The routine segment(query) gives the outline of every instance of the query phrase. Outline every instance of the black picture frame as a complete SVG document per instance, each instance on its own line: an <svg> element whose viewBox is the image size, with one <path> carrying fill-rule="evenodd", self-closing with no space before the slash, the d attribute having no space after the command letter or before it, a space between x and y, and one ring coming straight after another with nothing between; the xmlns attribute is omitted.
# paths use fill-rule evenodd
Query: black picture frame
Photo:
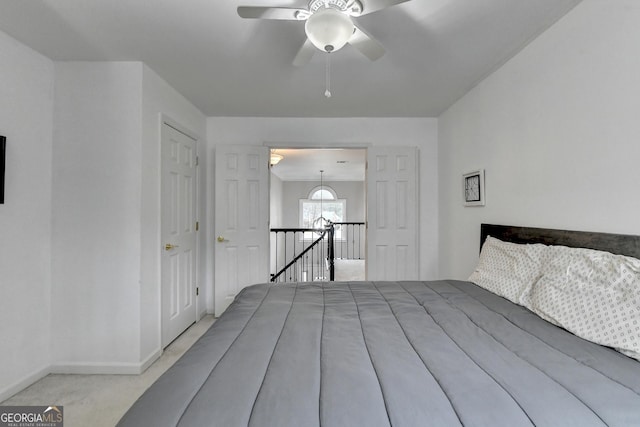
<svg viewBox="0 0 640 427"><path fill-rule="evenodd" d="M484 169L480 169L475 171L463 174L462 180L463 200L464 206L485 206L485 186Z"/></svg>
<svg viewBox="0 0 640 427"><path fill-rule="evenodd" d="M6 136L0 136L0 204L4 204L4 195L5 181L6 147Z"/></svg>

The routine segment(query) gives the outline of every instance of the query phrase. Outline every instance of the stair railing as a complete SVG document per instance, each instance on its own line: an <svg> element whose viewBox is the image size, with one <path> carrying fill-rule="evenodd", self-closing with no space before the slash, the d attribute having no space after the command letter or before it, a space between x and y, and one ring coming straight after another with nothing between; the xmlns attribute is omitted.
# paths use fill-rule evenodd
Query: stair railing
<svg viewBox="0 0 640 427"><path fill-rule="evenodd" d="M366 247L366 222L337 222L333 224L335 229L334 234L335 250L334 248L335 258L339 259L360 260L365 259Z"/></svg>
<svg viewBox="0 0 640 427"><path fill-rule="evenodd" d="M333 262L328 257L334 252L329 250L332 245L331 239L333 235L332 226L322 229L282 228L270 229L275 238L273 242L275 253L276 272L271 277L271 282L308 281L322 281L333 280L334 275L332 271ZM291 260L283 266L278 268L280 259L287 259L291 256Z"/></svg>
<svg viewBox="0 0 640 427"><path fill-rule="evenodd" d="M326 228L320 229L288 228L271 228L272 235L273 271L271 282L282 282L331 281L335 281L335 259L364 259L365 247L364 239L365 235L365 222L342 222L328 224Z"/></svg>

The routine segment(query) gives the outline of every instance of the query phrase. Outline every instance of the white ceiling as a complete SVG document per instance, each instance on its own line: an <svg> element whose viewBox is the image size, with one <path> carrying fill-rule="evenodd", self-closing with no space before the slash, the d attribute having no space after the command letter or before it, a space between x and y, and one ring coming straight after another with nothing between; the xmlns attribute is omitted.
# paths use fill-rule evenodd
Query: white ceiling
<svg viewBox="0 0 640 427"><path fill-rule="evenodd" d="M235 10L240 5L306 7L307 1L279 0L0 0L0 29L53 60L124 61L143 61L192 102L207 116L328 117L437 117L478 82L502 64L581 0L412 0L356 19L357 24L385 46L387 53L374 63L350 46L332 54L331 98L325 98L325 56L318 52L307 66L293 67L292 62L305 37L302 22L240 19Z"/></svg>
<svg viewBox="0 0 640 427"><path fill-rule="evenodd" d="M323 181L365 181L366 149L276 149L276 153L283 155L283 159L271 168L272 172L283 181L319 181L322 169Z"/></svg>

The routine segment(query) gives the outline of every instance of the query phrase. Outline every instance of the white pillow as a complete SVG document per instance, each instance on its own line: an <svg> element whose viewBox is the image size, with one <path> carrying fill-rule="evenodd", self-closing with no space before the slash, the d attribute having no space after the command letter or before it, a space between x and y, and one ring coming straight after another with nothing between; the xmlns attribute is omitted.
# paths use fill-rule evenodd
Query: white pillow
<svg viewBox="0 0 640 427"><path fill-rule="evenodd" d="M488 236L482 248L478 265L468 280L494 293L504 297L515 303L529 307L529 296L532 285L540 278L542 264L546 256L546 246L542 244L518 244L507 242Z"/></svg>
<svg viewBox="0 0 640 427"><path fill-rule="evenodd" d="M570 331L576 335L596 343L614 348L631 357L640 360L640 260L596 250L551 246L549 250L550 258L542 270L542 275L533 288L531 295L532 310L541 317Z"/></svg>

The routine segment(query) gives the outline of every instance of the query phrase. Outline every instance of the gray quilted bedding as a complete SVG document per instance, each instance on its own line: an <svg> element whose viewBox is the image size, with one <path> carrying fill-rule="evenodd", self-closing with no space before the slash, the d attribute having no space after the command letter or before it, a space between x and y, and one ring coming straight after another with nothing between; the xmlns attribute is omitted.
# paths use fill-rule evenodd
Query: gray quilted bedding
<svg viewBox="0 0 640 427"><path fill-rule="evenodd" d="M135 403L118 425L123 426L368 426L592 426L640 426L640 363L617 352L586 341L548 323L527 310L465 281L371 282L259 285L246 287L211 329Z"/></svg>

